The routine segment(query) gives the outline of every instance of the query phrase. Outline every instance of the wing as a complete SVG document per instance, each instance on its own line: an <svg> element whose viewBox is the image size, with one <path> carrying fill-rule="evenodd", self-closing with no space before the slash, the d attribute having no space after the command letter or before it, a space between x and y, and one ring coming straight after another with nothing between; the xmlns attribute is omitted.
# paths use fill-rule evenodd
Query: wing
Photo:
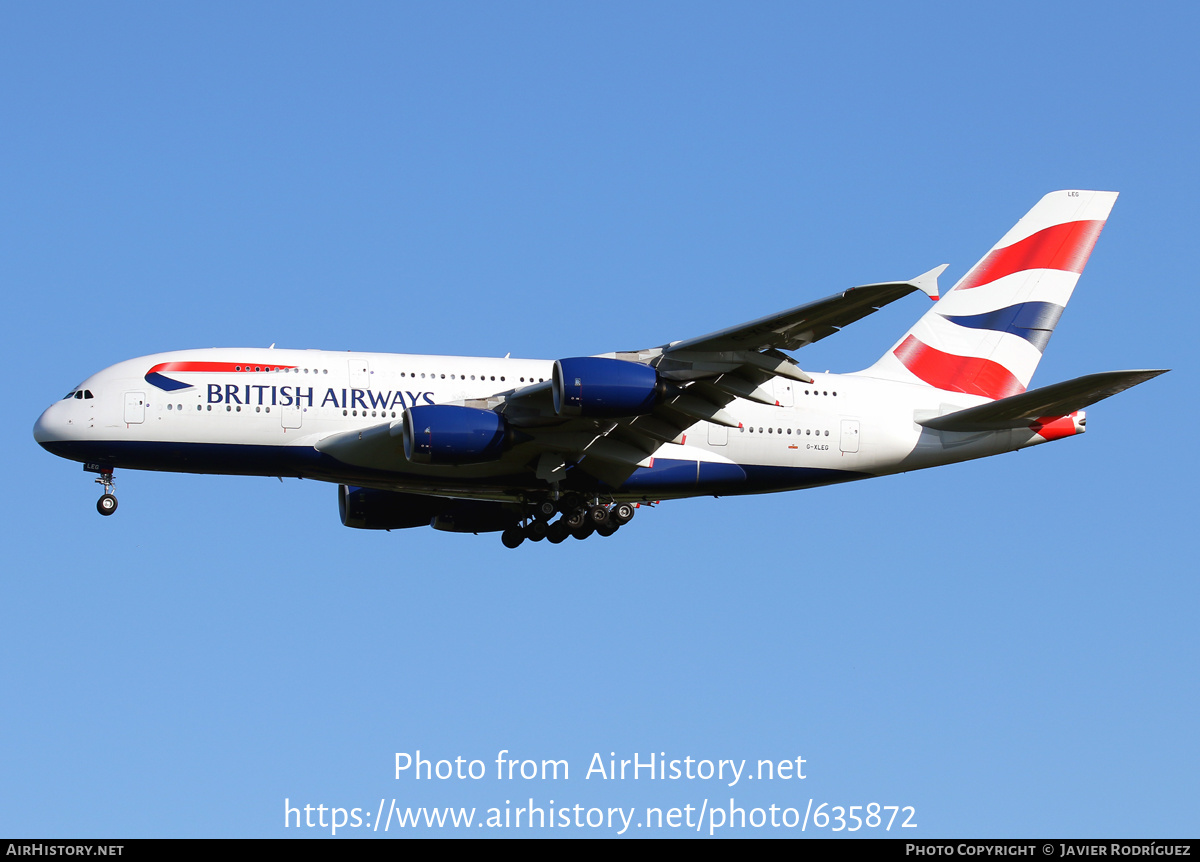
<svg viewBox="0 0 1200 862"><path fill-rule="evenodd" d="M682 443L685 431L700 420L737 428L740 424L723 409L737 397L773 406L779 403L772 388L764 386L776 376L807 384L813 381L784 351L792 351L819 340L917 290L937 299L937 278L947 266L942 265L911 280L857 286L829 297L737 326L655 348L609 354L609 358L641 363L655 368L660 378L675 384L670 393L647 414L602 420L584 419L561 420L554 408L551 383L538 384L516 391L497 407L513 425L533 435L541 446L537 470L539 477L551 482L571 462L612 487L617 487L665 443Z"/></svg>
<svg viewBox="0 0 1200 862"><path fill-rule="evenodd" d="M672 353L783 350L795 350L821 339L899 299L916 290L924 291L934 300L938 299L937 278L948 265L944 264L909 281L873 284L854 287L838 294L750 322L685 341L675 342L662 349Z"/></svg>
<svg viewBox="0 0 1200 862"><path fill-rule="evenodd" d="M552 485L565 478L568 468L576 467L616 489L665 444L683 444L687 429L701 420L738 429L739 423L724 408L735 399L742 398L773 406L779 403L770 382L776 377L809 384L812 380L785 351L793 351L821 339L918 289L937 299L937 277L945 268L944 264L911 280L858 286L820 300L693 339L641 350L617 352L594 358L620 360L654 368L659 385L658 399L648 411L604 417L566 416L556 408L552 381L450 405L498 413L520 439L504 457L510 466L515 458L523 469L531 469L538 481ZM319 440L317 448L347 463L387 470L403 468L395 443L404 426L401 419L375 428L346 432Z"/></svg>

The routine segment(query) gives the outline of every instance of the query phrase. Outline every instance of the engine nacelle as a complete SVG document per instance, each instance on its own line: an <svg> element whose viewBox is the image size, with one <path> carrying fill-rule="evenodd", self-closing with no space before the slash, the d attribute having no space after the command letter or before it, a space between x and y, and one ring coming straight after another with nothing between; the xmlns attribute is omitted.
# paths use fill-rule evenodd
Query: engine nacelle
<svg viewBox="0 0 1200 862"><path fill-rule="evenodd" d="M402 429L404 454L409 461L421 464L454 465L481 463L497 460L512 441L512 435L505 419L494 411L451 405L423 405L409 408L404 412Z"/></svg>
<svg viewBox="0 0 1200 862"><path fill-rule="evenodd" d="M442 498L350 486L339 485L338 494L339 512L342 524L348 527L363 529L382 529L387 530L429 526L434 519L444 514L452 501Z"/></svg>
<svg viewBox="0 0 1200 862"><path fill-rule="evenodd" d="M552 378L554 410L560 415L596 417L613 417L638 415L650 412L666 393L667 384L659 380L656 369L640 363L599 357L577 357L555 361Z"/></svg>
<svg viewBox="0 0 1200 862"><path fill-rule="evenodd" d="M340 485L338 495L340 517L344 526L361 529L379 529L388 530L430 526L441 531L478 533L501 531L518 522L520 516L513 506L501 502L446 498Z"/></svg>
<svg viewBox="0 0 1200 862"><path fill-rule="evenodd" d="M513 506L501 502L459 499L450 501L450 505L445 512L434 518L431 525L435 530L460 533L478 533L502 531L515 524L521 519Z"/></svg>

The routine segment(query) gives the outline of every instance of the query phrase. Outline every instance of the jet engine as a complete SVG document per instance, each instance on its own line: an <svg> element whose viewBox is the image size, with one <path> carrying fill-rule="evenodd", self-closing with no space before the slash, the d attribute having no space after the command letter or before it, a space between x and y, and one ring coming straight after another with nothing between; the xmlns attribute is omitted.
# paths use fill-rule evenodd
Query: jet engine
<svg viewBox="0 0 1200 862"><path fill-rule="evenodd" d="M660 380L654 368L637 362L597 357L577 357L555 361L552 378L554 410L560 415L595 417L612 417L636 415L650 412L666 393L668 384Z"/></svg>
<svg viewBox="0 0 1200 862"><path fill-rule="evenodd" d="M496 460L513 443L513 436L505 419L493 411L450 405L425 405L408 408L404 413L402 431L404 452L407 459L417 464L456 465L482 463Z"/></svg>
<svg viewBox="0 0 1200 862"><path fill-rule="evenodd" d="M363 529L401 529L414 527L429 526L434 519L442 515L453 501L442 498L343 485L339 485L338 494L339 512L342 524L348 527Z"/></svg>
<svg viewBox="0 0 1200 862"><path fill-rule="evenodd" d="M446 498L340 485L338 492L339 511L342 525L353 528L390 530L429 526L442 531L476 533L502 531L520 520L519 512L512 505L499 502Z"/></svg>

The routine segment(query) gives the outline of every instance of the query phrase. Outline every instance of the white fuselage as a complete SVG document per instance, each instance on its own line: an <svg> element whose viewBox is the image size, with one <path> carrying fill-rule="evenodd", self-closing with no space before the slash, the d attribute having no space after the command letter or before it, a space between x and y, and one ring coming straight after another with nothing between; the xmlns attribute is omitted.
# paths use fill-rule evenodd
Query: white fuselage
<svg viewBox="0 0 1200 862"><path fill-rule="evenodd" d="M37 440L57 455L103 467L277 476L297 476L380 488L504 500L545 489L518 445L495 462L452 467L407 462L397 436L365 466L341 461L320 450L322 441L349 431L364 431L399 421L406 407L483 399L551 380L553 361L254 348L175 351L121 362L90 377L76 389L90 397L69 397L50 406L34 426ZM737 429L700 421L644 461L626 484L606 491L614 499L644 500L712 494L760 493L839 482L981 457L1045 442L1045 438L1027 428L972 434L930 431L915 421L984 403L986 398L853 374L817 374L810 385L775 377L776 407L738 399L725 408L743 426ZM575 481L596 484L579 473Z"/></svg>

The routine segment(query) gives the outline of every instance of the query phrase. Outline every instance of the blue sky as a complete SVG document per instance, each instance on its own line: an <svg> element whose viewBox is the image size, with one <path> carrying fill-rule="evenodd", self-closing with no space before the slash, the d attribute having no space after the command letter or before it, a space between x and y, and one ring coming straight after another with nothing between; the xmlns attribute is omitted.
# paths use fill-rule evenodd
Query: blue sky
<svg viewBox="0 0 1200 862"><path fill-rule="evenodd" d="M1199 786L1195 533L1195 296L1189 262L1197 228L1195 9L1185 4L911 4L816 8L797 4L208 4L6 5L0 17L0 282L4 288L5 449L13 455L3 506L5 624L0 630L0 834L38 836L317 836L327 831L283 829L283 802L370 809L394 797L402 806L645 805L913 805L917 837L1195 835ZM41 410L89 374L122 359L176 348L253 345L551 358L649 346L718 329L857 284L910 277L946 261L951 284L1047 190L1109 188L1122 193L1034 381L1040 385L1100 370L1167 366L1169 374L1091 409L1088 435L980 462L796 494L663 504L609 539L504 549L496 536L351 531L339 525L333 486L289 480L119 472L120 513L99 518L90 475L36 447L29 431ZM583 778L593 753L704 759L806 759L804 782L604 781ZM393 755L418 750L426 757L568 759L568 781L396 781ZM801 366L847 372L869 365L925 308L913 296L801 353Z"/></svg>

